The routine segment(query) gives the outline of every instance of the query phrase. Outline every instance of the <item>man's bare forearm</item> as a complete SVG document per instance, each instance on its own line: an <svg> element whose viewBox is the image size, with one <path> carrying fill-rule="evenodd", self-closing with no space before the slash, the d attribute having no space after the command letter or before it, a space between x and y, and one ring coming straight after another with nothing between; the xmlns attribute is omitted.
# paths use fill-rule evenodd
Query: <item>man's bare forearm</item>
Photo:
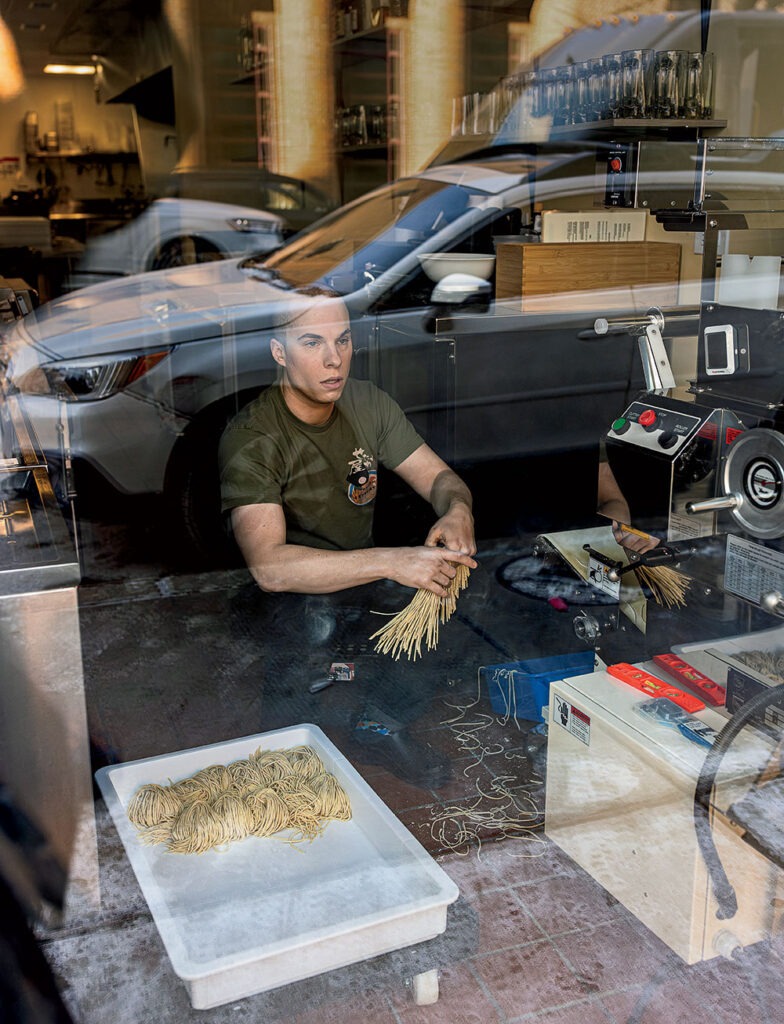
<svg viewBox="0 0 784 1024"><path fill-rule="evenodd" d="M377 547L347 551L321 550L298 545L284 544L271 549L267 548L256 556L246 556L251 573L261 589L271 592L332 593L385 578L414 589L426 589L443 597L456 573L455 566L458 561L470 568L476 568L476 561L465 553L426 546L393 548Z"/></svg>
<svg viewBox="0 0 784 1024"><path fill-rule="evenodd" d="M452 469L446 469L439 473L432 485L429 501L437 516L444 516L457 504L464 504L470 512L472 508L472 495L468 488L459 476Z"/></svg>
<svg viewBox="0 0 784 1024"><path fill-rule="evenodd" d="M268 549L258 556L249 558L248 563L253 577L263 590L273 592L331 593L390 577L393 548L373 548L344 551L323 550L300 545L285 544L272 551Z"/></svg>

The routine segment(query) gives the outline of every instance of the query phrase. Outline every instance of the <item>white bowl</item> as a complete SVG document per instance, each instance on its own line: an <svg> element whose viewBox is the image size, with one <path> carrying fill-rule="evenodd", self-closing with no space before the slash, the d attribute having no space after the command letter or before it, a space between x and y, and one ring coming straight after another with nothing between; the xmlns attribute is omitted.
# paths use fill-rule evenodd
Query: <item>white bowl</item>
<svg viewBox="0 0 784 1024"><path fill-rule="evenodd" d="M496 256L490 255L463 253L435 253L419 255L418 258L426 274L431 281L438 282L448 275L458 273L471 275L486 280L492 276Z"/></svg>

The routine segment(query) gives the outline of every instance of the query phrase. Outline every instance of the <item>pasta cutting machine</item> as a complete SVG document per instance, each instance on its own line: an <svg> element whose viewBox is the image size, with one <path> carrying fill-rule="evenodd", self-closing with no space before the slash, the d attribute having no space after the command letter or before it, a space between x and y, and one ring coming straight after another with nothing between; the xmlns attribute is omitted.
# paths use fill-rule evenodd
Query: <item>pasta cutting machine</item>
<svg viewBox="0 0 784 1024"><path fill-rule="evenodd" d="M630 523L668 543L688 542L696 553L689 563L689 573L709 587L719 588L767 612L784 617L784 331L784 312L706 302L700 306L697 321L697 367L695 379L685 388L673 387L663 349L649 348L658 372L647 375L649 384L613 421L602 438L606 463L628 506ZM597 322L597 330L638 333L648 343L652 326L654 343L667 327L665 318L657 309L635 323ZM681 329L682 319L676 320L675 331Z"/></svg>

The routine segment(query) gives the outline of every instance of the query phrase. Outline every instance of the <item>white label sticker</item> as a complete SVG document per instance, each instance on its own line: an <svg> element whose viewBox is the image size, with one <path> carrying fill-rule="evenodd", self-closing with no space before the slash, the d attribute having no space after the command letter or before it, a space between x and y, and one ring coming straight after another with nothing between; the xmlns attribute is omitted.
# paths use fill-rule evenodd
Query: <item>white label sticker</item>
<svg viewBox="0 0 784 1024"><path fill-rule="evenodd" d="M590 745L590 731L591 721L589 716L569 702L555 694L555 716L558 723L575 737L586 745Z"/></svg>
<svg viewBox="0 0 784 1024"><path fill-rule="evenodd" d="M714 532L714 516L689 516L676 511L672 511L669 518L667 540L673 542L680 540L689 540L709 536Z"/></svg>
<svg viewBox="0 0 784 1024"><path fill-rule="evenodd" d="M620 598L620 579L613 581L609 578L610 568L593 556L589 556L588 573L588 582L597 589L607 594L616 599Z"/></svg>
<svg viewBox="0 0 784 1024"><path fill-rule="evenodd" d="M729 536L727 542L724 585L725 590L738 596L759 604L763 594L773 591L784 589L784 555L775 550L739 537Z"/></svg>

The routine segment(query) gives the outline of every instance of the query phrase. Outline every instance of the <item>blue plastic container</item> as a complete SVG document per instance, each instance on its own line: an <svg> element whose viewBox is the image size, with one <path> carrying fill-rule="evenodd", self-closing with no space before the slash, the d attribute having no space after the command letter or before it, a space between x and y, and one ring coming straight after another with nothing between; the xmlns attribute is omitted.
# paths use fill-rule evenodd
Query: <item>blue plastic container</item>
<svg viewBox="0 0 784 1024"><path fill-rule="evenodd" d="M479 670L480 685L486 689L495 714L531 721L543 722L541 708L549 704L549 688L552 681L592 672L594 667L594 652L590 650L583 652L489 666L482 666Z"/></svg>

